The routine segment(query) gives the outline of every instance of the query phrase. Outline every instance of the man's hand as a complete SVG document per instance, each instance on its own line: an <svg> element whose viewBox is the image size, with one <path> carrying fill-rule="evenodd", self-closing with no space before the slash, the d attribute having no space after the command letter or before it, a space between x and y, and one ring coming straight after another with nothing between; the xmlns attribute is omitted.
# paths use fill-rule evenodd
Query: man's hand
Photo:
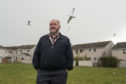
<svg viewBox="0 0 126 84"><path fill-rule="evenodd" d="M69 72L67 69L66 72Z"/></svg>

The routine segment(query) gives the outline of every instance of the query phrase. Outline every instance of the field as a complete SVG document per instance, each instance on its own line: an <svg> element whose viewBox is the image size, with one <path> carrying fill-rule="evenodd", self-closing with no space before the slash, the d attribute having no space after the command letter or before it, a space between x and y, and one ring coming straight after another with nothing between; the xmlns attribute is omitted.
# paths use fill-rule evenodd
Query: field
<svg viewBox="0 0 126 84"><path fill-rule="evenodd" d="M74 70L73 70L68 73L68 77L67 84L126 84L126 68L101 68L85 67L74 67ZM10 63L8 64L0 64L0 84L36 84L36 74L37 74L35 70L32 66L31 64L24 64L18 63L12 64L14 63Z"/></svg>

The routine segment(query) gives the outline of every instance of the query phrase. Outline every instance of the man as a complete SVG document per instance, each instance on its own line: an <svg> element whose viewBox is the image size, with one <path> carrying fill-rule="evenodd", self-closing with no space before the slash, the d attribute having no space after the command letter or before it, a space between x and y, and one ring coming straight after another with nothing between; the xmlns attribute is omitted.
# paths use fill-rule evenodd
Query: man
<svg viewBox="0 0 126 84"><path fill-rule="evenodd" d="M37 81L36 79L37 84L66 84L68 73L69 71L73 69L73 55L70 42L68 37L67 37L63 35L59 32L60 28L60 22L57 20L54 19L50 21L49 30L50 28L50 33L41 37L37 45L34 53L32 62L34 67L37 71Z"/></svg>

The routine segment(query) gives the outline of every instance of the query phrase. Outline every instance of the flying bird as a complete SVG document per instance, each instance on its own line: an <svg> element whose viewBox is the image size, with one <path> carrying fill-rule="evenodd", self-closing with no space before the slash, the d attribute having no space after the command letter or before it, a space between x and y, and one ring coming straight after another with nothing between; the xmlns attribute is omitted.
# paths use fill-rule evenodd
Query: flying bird
<svg viewBox="0 0 126 84"><path fill-rule="evenodd" d="M68 25L72 19L72 18L76 18L74 15L75 8L73 8L71 15L70 14L67 22Z"/></svg>
<svg viewBox="0 0 126 84"><path fill-rule="evenodd" d="M113 36L115 37L116 35L114 32Z"/></svg>
<svg viewBox="0 0 126 84"><path fill-rule="evenodd" d="M31 21L29 19L27 22L27 25L31 25Z"/></svg>

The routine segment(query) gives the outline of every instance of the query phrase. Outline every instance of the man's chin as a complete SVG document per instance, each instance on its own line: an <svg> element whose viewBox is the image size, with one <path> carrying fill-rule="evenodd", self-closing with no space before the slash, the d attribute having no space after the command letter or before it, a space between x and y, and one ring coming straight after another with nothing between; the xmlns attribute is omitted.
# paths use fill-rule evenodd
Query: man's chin
<svg viewBox="0 0 126 84"><path fill-rule="evenodd" d="M56 34L58 32L54 31L50 31L51 34Z"/></svg>

